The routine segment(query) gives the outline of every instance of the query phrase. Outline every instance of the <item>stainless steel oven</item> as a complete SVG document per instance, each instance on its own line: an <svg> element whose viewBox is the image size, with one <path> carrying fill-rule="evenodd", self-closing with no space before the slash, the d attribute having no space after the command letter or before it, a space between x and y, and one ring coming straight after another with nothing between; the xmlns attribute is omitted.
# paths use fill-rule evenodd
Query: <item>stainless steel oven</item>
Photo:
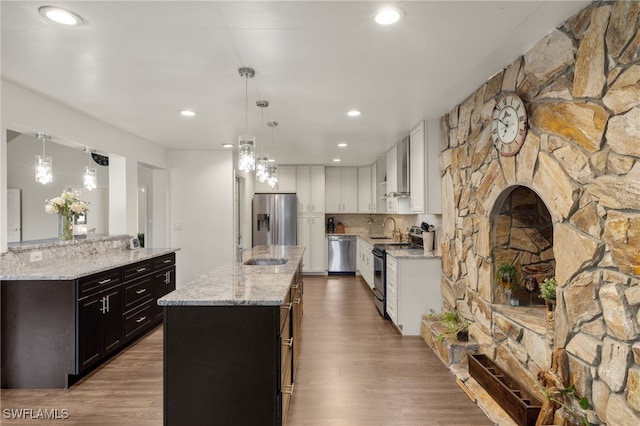
<svg viewBox="0 0 640 426"><path fill-rule="evenodd" d="M374 257L374 286L373 290L375 298L375 303L376 307L382 316L386 318L386 250L411 248L411 243L389 243L387 244L375 244L372 253Z"/></svg>

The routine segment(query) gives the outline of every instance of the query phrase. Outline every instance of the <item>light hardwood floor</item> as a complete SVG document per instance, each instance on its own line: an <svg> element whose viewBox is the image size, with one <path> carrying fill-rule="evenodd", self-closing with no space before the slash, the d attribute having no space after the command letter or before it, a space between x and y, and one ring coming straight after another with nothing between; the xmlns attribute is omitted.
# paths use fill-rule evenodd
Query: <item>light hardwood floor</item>
<svg viewBox="0 0 640 426"><path fill-rule="evenodd" d="M375 309L370 291L360 277L310 277L306 276L300 364L286 426L369 426L492 425L480 409L458 388L453 377L420 337L403 337L397 334L389 322L382 319ZM0 394L0 425L52 424L57 425L123 425L162 426L162 328L160 327L71 388L60 390L2 390ZM68 409L69 419L48 422L41 420L10 420L5 417L6 409Z"/></svg>

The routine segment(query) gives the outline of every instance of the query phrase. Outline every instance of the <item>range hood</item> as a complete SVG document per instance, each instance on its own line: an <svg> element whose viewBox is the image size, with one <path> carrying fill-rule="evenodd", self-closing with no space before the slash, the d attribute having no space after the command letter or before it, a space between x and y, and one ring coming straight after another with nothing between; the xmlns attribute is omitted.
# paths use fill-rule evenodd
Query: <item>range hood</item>
<svg viewBox="0 0 640 426"><path fill-rule="evenodd" d="M409 147L409 134L397 143L397 192L392 192L387 194L388 197L405 198L410 197L410 185L409 154L410 156Z"/></svg>

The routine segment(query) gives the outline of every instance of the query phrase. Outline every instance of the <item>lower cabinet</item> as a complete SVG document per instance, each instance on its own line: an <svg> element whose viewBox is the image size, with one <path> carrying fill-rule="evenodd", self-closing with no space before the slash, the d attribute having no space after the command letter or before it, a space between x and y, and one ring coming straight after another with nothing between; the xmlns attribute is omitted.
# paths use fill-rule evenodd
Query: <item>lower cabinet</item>
<svg viewBox="0 0 640 426"><path fill-rule="evenodd" d="M326 271L325 260L325 255L326 251L325 244L325 223L324 214L307 214L298 216L298 245L306 247L303 257L303 271L314 273Z"/></svg>
<svg viewBox="0 0 640 426"><path fill-rule="evenodd" d="M412 257L408 258L401 257L397 258L387 253L386 274L386 313L403 335L419 335L422 315L426 314L432 309L437 312L441 311L442 301L440 292L441 274L441 258L433 258Z"/></svg>
<svg viewBox="0 0 640 426"><path fill-rule="evenodd" d="M0 307L1 323L16 325L11 327L2 327L1 333L0 360L2 364L1 387L6 388L62 388L70 386L87 372L148 331L162 320L163 312L156 307L157 298L175 289L175 253L158 257L73 280L22 280L2 281L0 285Z"/></svg>
<svg viewBox="0 0 640 426"><path fill-rule="evenodd" d="M78 300L77 305L78 325L77 369L80 373L95 364L122 344L123 340L122 313L123 306L122 287L118 282L116 285L89 296L84 297Z"/></svg>
<svg viewBox="0 0 640 426"><path fill-rule="evenodd" d="M357 254L357 258L358 270L363 278L367 283L372 290L374 287L374 263L372 251L373 249L373 245L367 241L366 241L358 237Z"/></svg>
<svg viewBox="0 0 640 426"><path fill-rule="evenodd" d="M290 400L294 392L303 305L303 290L302 275L300 271L294 279L281 306L246 305L222 306L165 306L164 339L164 425L267 425L280 426L285 423Z"/></svg>

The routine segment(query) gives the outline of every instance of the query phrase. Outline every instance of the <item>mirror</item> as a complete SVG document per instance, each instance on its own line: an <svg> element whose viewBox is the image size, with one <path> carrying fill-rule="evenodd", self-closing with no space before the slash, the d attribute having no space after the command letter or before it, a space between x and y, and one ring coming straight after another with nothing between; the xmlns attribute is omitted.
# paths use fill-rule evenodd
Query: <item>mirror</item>
<svg viewBox="0 0 640 426"><path fill-rule="evenodd" d="M7 165L8 243L13 243L58 238L58 215L45 213L45 201L60 195L63 190L70 189L78 192L80 199L90 203L89 211L84 218L85 223L79 223L74 226L74 235L90 234L108 234L108 193L109 175L108 166L98 165L82 147L77 148L48 140L45 145L46 155L53 158L53 182L43 185L35 181L35 156L42 153L42 142L33 135L7 130ZM91 191L83 189L83 167L91 164L97 168L97 188Z"/></svg>

